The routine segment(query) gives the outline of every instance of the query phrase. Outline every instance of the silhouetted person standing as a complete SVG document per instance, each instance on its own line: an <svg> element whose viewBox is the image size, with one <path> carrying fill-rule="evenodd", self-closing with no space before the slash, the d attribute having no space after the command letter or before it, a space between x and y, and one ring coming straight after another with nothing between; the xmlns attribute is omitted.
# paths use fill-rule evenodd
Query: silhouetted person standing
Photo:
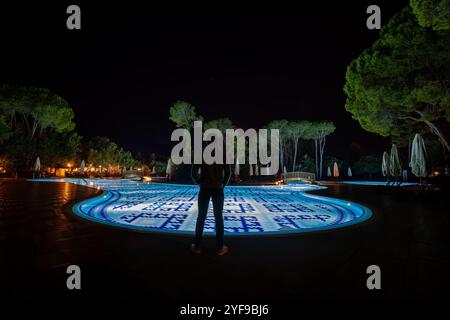
<svg viewBox="0 0 450 320"><path fill-rule="evenodd" d="M215 222L216 236L218 255L224 255L230 250L224 243L224 227L223 216L224 194L224 187L228 184L231 174L230 166L225 164L213 164L209 165L205 164L199 165L192 165L191 174L193 181L201 187L198 196L198 215L196 224L195 239L194 243L191 246L191 250L195 253L199 254L205 221L207 215L210 199L212 199Z"/></svg>

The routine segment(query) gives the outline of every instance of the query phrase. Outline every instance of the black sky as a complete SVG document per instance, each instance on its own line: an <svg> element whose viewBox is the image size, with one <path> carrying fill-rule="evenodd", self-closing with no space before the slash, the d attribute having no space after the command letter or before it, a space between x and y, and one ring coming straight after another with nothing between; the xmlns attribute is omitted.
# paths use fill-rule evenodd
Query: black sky
<svg viewBox="0 0 450 320"><path fill-rule="evenodd" d="M339 5L299 6L281 9L264 7L224 7L220 8L178 7L174 2L170 8L150 7L128 1L121 4L105 3L95 7L86 1L45 5L41 2L31 6L24 3L11 6L0 5L0 83L48 87L66 99L76 114L77 131L84 137L107 136L122 146L135 152L170 154L170 134L174 126L168 119L168 108L178 99L191 102L206 119L228 117L241 128L259 128L274 119L332 120L338 128L328 141L329 153L344 158L348 157L352 141L360 144L366 153L379 153L386 147L388 140L364 131L344 108L345 98L342 90L346 66L378 37L379 31L367 30L366 25L366 8L373 2L363 1L353 5L351 1L341 1ZM82 31L71 31L65 27L67 4L79 4L82 11ZM395 13L407 5L408 1L379 1L383 24Z"/></svg>

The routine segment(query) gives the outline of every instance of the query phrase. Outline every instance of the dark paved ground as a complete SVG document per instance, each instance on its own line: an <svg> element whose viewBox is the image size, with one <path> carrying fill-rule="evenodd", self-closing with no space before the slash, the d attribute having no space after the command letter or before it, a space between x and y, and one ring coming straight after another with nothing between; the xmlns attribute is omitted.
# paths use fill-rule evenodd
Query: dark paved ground
<svg viewBox="0 0 450 320"><path fill-rule="evenodd" d="M305 235L280 237L228 238L232 253L224 257L214 256L214 239L206 240L206 252L201 256L193 256L188 250L190 237L140 233L110 228L79 219L71 214L67 203L95 195L97 190L65 183L43 183L3 181L0 186L0 284L2 300L41 300L69 298L85 300L104 299L135 299L149 301L154 305L163 302L195 303L240 301L263 303L275 301L294 304L299 301L320 299L339 300L368 300L441 299L448 296L450 281L450 243L448 198L438 194L416 194L410 191L387 189L383 187L337 186L316 193L355 201L367 205L375 212L375 217L369 222L347 229ZM77 292L66 290L66 266L77 263L82 269L82 290ZM366 267L372 264L380 265L382 273L382 291L373 292L366 289Z"/></svg>

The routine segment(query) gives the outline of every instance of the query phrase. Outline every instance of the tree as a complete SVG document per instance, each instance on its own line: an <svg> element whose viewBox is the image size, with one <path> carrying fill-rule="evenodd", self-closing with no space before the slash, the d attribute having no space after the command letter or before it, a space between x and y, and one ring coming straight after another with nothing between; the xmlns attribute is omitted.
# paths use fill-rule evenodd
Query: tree
<svg viewBox="0 0 450 320"><path fill-rule="evenodd" d="M131 167L137 165L137 161L135 160L130 152L123 149L106 137L95 137L85 144L85 152L88 163L93 166L98 167L108 168L114 166Z"/></svg>
<svg viewBox="0 0 450 320"><path fill-rule="evenodd" d="M45 139L41 139L37 142L36 155L40 156L41 163L49 166L56 167L65 167L65 164L70 161L75 159L78 152L80 148L81 137L75 132L61 133L56 132L52 132L47 134Z"/></svg>
<svg viewBox="0 0 450 320"><path fill-rule="evenodd" d="M132 167L136 165L136 161L133 157L130 151L127 151L121 148L119 148L118 151L118 165L123 167L128 168Z"/></svg>
<svg viewBox="0 0 450 320"><path fill-rule="evenodd" d="M12 132L9 126L8 125L6 120L4 116L0 114L0 145L9 138L12 134Z"/></svg>
<svg viewBox="0 0 450 320"><path fill-rule="evenodd" d="M379 157L372 156L368 155L370 156L364 156L362 157L354 164L353 169L354 173L359 176L364 177L364 176L371 180L373 175L380 175L381 173L381 167L382 159Z"/></svg>
<svg viewBox="0 0 450 320"><path fill-rule="evenodd" d="M197 115L194 106L187 102L178 100L170 109L170 115L169 119L175 123L178 128L183 128L189 131L193 128L194 121L203 121L203 117ZM191 145L186 142L188 141L185 136L186 132L183 132L183 141L185 141L185 149L188 154L192 153L191 149Z"/></svg>
<svg viewBox="0 0 450 320"><path fill-rule="evenodd" d="M289 121L287 120L274 120L267 125L267 129L278 129L279 131L280 147L279 146L280 154L280 170L283 170L284 164L284 154L286 147L286 142L288 141L289 137L288 129Z"/></svg>
<svg viewBox="0 0 450 320"><path fill-rule="evenodd" d="M308 121L292 121L288 123L287 129L288 135L292 140L293 148L294 148L294 152L292 164L292 171L295 171L295 167L296 163L299 140L300 139L304 139L307 137L312 124Z"/></svg>
<svg viewBox="0 0 450 320"><path fill-rule="evenodd" d="M44 88L3 86L0 89L0 143L2 142L6 157L11 160L13 170L24 172L28 171L36 157L40 156L42 163L49 165L56 163L60 163L62 158L72 158L78 147L79 138L73 131L75 125L73 121L74 115L72 110L64 99Z"/></svg>
<svg viewBox="0 0 450 320"><path fill-rule="evenodd" d="M73 121L74 115L73 111L64 99L53 93L48 89L44 88L24 87L14 87L4 86L0 88L0 113L7 117L10 127L14 130L22 130L30 136L31 140L35 139L37 135L41 136L48 127L57 132L69 132L73 130L75 126Z"/></svg>
<svg viewBox="0 0 450 320"><path fill-rule="evenodd" d="M450 118L450 93L449 86L450 64L450 30L436 31L419 26L409 6L392 18L386 26L381 31L380 39L375 42L371 48L366 50L347 67L346 80L344 90L347 96L346 108L360 124L364 129L384 136L399 137L406 128L418 124L422 127L426 127L437 136L446 150L450 151L448 140L441 127L447 125Z"/></svg>
<svg viewBox="0 0 450 320"><path fill-rule="evenodd" d="M170 109L170 115L169 119L175 123L177 127L185 128L185 129L189 130L193 128L193 121L202 121L203 119L202 117L196 114L194 106L187 102L178 100Z"/></svg>
<svg viewBox="0 0 450 320"><path fill-rule="evenodd" d="M110 141L108 137L95 137L90 140L87 144L88 151L87 160L90 164L97 167L101 166L102 167L107 167L113 163L116 157L115 153L118 151L118 147L115 143Z"/></svg>
<svg viewBox="0 0 450 320"><path fill-rule="evenodd" d="M413 12L416 16L419 23L422 27L430 27L435 30L446 30L450 29L450 1L446 0L411 0L410 3Z"/></svg>
<svg viewBox="0 0 450 320"><path fill-rule="evenodd" d="M209 121L204 124L204 128L203 128L205 131L209 129L218 129L223 135L225 140L226 129L233 129L234 127L233 123L232 122L229 118L220 118L218 119ZM234 158L237 161L238 148L240 147L237 142L236 138L234 142L233 141L234 149L233 147L234 153ZM227 157L228 153L231 155L231 150L227 148L225 149L226 155ZM247 144L247 140L245 144L246 146Z"/></svg>
<svg viewBox="0 0 450 320"><path fill-rule="evenodd" d="M330 134L334 132L336 128L332 122L326 121L319 122L313 122L305 135L305 138L310 139L314 141L315 151L315 160L316 174L320 179L322 178L323 158L324 151L326 142L326 137Z"/></svg>
<svg viewBox="0 0 450 320"><path fill-rule="evenodd" d="M304 172L314 172L316 171L316 167L313 159L307 154L305 154L303 158L300 162L300 170Z"/></svg>
<svg viewBox="0 0 450 320"><path fill-rule="evenodd" d="M233 127L232 121L228 118L219 118L219 119L208 121L208 122L204 124L204 130L211 129L216 129L220 130L223 134L225 134L227 129L233 129L234 125Z"/></svg>

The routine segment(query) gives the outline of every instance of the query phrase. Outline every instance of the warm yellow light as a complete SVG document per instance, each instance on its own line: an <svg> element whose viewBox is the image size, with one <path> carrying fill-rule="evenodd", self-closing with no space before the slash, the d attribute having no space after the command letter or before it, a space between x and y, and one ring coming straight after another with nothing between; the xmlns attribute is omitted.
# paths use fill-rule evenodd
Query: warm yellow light
<svg viewBox="0 0 450 320"><path fill-rule="evenodd" d="M67 167L71 168L72 166L72 164L71 163L67 163Z"/></svg>
<svg viewBox="0 0 450 320"><path fill-rule="evenodd" d="M436 176L437 176L441 173L439 171L435 171L434 174Z"/></svg>

